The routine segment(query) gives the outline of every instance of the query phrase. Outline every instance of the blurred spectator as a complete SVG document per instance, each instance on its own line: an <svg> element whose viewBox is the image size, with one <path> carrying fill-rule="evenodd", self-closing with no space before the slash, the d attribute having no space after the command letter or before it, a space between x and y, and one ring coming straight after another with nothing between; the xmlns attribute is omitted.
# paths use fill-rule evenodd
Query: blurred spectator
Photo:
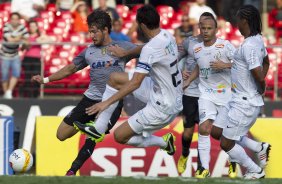
<svg viewBox="0 0 282 184"><path fill-rule="evenodd" d="M59 11L70 11L70 10L73 6L75 2L75 0L57 0L56 2L56 6Z"/></svg>
<svg viewBox="0 0 282 184"><path fill-rule="evenodd" d="M87 17L89 13L89 9L84 1L77 1L73 6L70 11L71 11L74 20L73 24L74 26L73 28L75 32L87 34L88 32Z"/></svg>
<svg viewBox="0 0 282 184"><path fill-rule="evenodd" d="M276 36L277 42L280 43L281 39L280 40L282 33L282 23L281 25L282 19L282 0L278 0L276 1L277 5L277 6L270 11L269 16L269 26L273 28L274 28Z"/></svg>
<svg viewBox="0 0 282 184"><path fill-rule="evenodd" d="M106 3L108 7L110 7L115 8L116 6L116 4L128 4L125 2L121 2L119 3L115 0L107 0ZM99 6L99 0L92 0L92 7L91 5L92 9L97 9ZM129 0L131 1L133 0Z"/></svg>
<svg viewBox="0 0 282 184"><path fill-rule="evenodd" d="M24 84L23 85L20 93L24 95L22 96L29 97L37 97L39 96L39 92L40 86L38 83L32 83L30 78L34 75L40 74L41 72L41 45L34 45L35 42L40 43L48 41L48 37L45 35L40 33L38 25L36 21L32 21L30 22L29 23L29 34L28 43L26 44L27 50L25 54L24 58L22 62L24 70L25 76ZM32 43L34 44L29 44Z"/></svg>
<svg viewBox="0 0 282 184"><path fill-rule="evenodd" d="M11 3L11 12L18 12L21 16L21 18L26 19L24 20L28 21L33 18L38 16L38 15L40 11L45 9L45 1L43 0L12 0Z"/></svg>
<svg viewBox="0 0 282 184"><path fill-rule="evenodd" d="M209 12L212 13L215 18L216 18L216 16L214 12L211 8L206 5L206 1L204 0L197 0L196 3L194 3L191 7L189 11L189 15L190 23L193 25L197 24L201 14L205 12Z"/></svg>
<svg viewBox="0 0 282 184"><path fill-rule="evenodd" d="M113 40L120 41L130 41L130 38L128 36L121 32L122 28L122 22L119 20L114 20L112 26L113 24L112 30L110 34L110 36Z"/></svg>
<svg viewBox="0 0 282 184"><path fill-rule="evenodd" d="M25 26L21 24L20 23L20 18L21 18L19 13L12 13L10 16L10 22L8 22L4 25L3 32L3 40L10 43L6 43L8 44L3 43L0 52L1 61L2 79L2 85L4 93L4 98L8 99L12 99L12 93L17 83L19 76L20 78L21 67L21 63L20 58L18 53L19 47L19 43L17 42L22 42L27 40L28 36L28 32ZM9 74L10 68L12 74L10 80L9 78Z"/></svg>
<svg viewBox="0 0 282 184"><path fill-rule="evenodd" d="M278 0L276 1L277 5L277 8L272 9L269 15L271 20L270 26L272 26L273 27L276 21L282 21L282 0Z"/></svg>
<svg viewBox="0 0 282 184"><path fill-rule="evenodd" d="M111 17L113 21L116 20L118 20L120 18L117 12L114 8L108 7L106 3L108 1L106 0L99 0L99 6L100 7L96 8L107 12Z"/></svg>
<svg viewBox="0 0 282 184"><path fill-rule="evenodd" d="M241 7L243 2L241 1L243 0L222 0L222 15L225 20L229 22L234 26L236 26L236 14L237 10Z"/></svg>
<svg viewBox="0 0 282 184"><path fill-rule="evenodd" d="M183 15L181 21L182 23L180 27L176 28L175 32L175 36L177 44L178 44L182 43L184 39L188 37L193 35L193 26L189 23L189 19L188 15Z"/></svg>

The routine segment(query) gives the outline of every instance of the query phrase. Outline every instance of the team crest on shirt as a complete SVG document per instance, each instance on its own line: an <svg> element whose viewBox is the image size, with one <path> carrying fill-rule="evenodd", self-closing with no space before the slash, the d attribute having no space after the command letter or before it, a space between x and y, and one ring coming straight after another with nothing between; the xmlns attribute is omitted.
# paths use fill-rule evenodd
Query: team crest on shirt
<svg viewBox="0 0 282 184"><path fill-rule="evenodd" d="M224 48L224 44L216 44L215 47L218 48Z"/></svg>
<svg viewBox="0 0 282 184"><path fill-rule="evenodd" d="M101 51L102 55L105 55L107 52L106 46L105 48L102 48Z"/></svg>
<svg viewBox="0 0 282 184"><path fill-rule="evenodd" d="M194 52L197 53L202 49L202 47L198 47L194 49Z"/></svg>

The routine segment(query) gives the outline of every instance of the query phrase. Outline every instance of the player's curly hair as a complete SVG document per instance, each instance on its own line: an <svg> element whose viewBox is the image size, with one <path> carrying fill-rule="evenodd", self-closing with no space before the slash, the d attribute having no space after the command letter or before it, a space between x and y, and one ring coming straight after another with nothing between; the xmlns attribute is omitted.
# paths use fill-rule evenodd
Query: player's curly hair
<svg viewBox="0 0 282 184"><path fill-rule="evenodd" d="M146 25L148 29L155 29L160 27L160 16L157 11L153 6L149 5L144 5L144 6L138 9L137 12L136 19L139 24L143 23L144 24Z"/></svg>
<svg viewBox="0 0 282 184"><path fill-rule="evenodd" d="M87 20L88 27L95 26L100 30L102 30L106 27L108 28L108 32L109 34L111 33L112 23L111 25L112 21L110 15L106 12L102 10L95 10L90 14L88 15Z"/></svg>
<svg viewBox="0 0 282 184"><path fill-rule="evenodd" d="M255 36L253 35L261 34L262 30L262 23L259 11L258 10L258 9L251 5L244 5L246 6L242 6L237 12L237 16L241 19L246 19L248 23L250 30L250 36Z"/></svg>

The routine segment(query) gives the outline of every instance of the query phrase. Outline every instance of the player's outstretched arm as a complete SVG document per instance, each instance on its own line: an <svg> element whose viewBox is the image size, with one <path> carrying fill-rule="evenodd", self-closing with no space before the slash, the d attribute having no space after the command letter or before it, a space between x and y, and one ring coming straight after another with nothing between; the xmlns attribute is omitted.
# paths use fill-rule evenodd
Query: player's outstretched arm
<svg viewBox="0 0 282 184"><path fill-rule="evenodd" d="M266 87L265 81L262 69L259 65L259 67L257 67L251 70L252 75L254 78L257 85L258 90L259 94L263 95L265 91L265 87Z"/></svg>
<svg viewBox="0 0 282 184"><path fill-rule="evenodd" d="M196 66L187 80L184 80L183 85L183 89L185 89L189 86L191 82L195 80L199 75L199 67L197 64Z"/></svg>
<svg viewBox="0 0 282 184"><path fill-rule="evenodd" d="M42 76L38 75L33 76L31 79L31 81L40 83L41 84L42 84L54 81L60 80L76 72L77 70L76 66L72 63L68 65L67 65L55 73L51 75L48 77L43 78Z"/></svg>
<svg viewBox="0 0 282 184"><path fill-rule="evenodd" d="M122 48L117 45L109 45L111 46L107 46L109 47L107 48L111 55L118 57L132 56L136 56L140 55L142 49L144 45L139 45L133 49L130 50L126 50Z"/></svg>

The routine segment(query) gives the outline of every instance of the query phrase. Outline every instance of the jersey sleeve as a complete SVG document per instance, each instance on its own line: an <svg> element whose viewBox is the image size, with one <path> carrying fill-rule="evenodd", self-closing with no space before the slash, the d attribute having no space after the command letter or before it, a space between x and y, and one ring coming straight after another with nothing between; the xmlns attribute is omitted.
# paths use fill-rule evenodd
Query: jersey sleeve
<svg viewBox="0 0 282 184"><path fill-rule="evenodd" d="M225 49L227 58L230 60L233 60L234 55L236 48L228 41L226 41L226 48Z"/></svg>
<svg viewBox="0 0 282 184"><path fill-rule="evenodd" d="M88 63L86 61L85 56L87 49L87 48L85 49L78 55L72 60L74 61L72 61L77 68L79 70L80 70L88 66Z"/></svg>
<svg viewBox="0 0 282 184"><path fill-rule="evenodd" d="M140 57L136 67L135 72L142 73L149 73L149 72L151 68L153 63L154 57L152 53L150 48L144 47L142 48L144 49L142 49Z"/></svg>
<svg viewBox="0 0 282 184"><path fill-rule="evenodd" d="M261 65L259 57L260 55L256 47L253 47L249 45L246 45L243 47L244 51L243 49L244 58L248 65L248 69L251 70L260 66L261 66Z"/></svg>

